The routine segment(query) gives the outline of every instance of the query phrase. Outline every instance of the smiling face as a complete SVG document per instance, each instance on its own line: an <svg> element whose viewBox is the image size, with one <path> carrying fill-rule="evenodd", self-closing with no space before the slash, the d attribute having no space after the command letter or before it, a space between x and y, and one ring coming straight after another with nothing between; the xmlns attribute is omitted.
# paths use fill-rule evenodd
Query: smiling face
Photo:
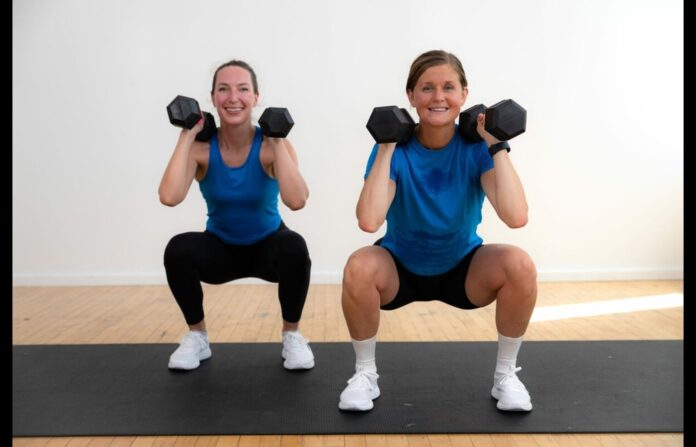
<svg viewBox="0 0 696 447"><path fill-rule="evenodd" d="M216 108L221 121L228 124L236 125L251 121L251 111L258 101L258 92L255 91L255 86L250 72L244 68L232 65L222 68L216 73L214 86L212 93L212 100L213 104Z"/></svg>
<svg viewBox="0 0 696 447"><path fill-rule="evenodd" d="M458 72L450 65L445 63L427 68L417 80L413 89L407 91L410 104L415 107L421 123L435 127L452 125L457 118L468 93L467 87L462 86Z"/></svg>

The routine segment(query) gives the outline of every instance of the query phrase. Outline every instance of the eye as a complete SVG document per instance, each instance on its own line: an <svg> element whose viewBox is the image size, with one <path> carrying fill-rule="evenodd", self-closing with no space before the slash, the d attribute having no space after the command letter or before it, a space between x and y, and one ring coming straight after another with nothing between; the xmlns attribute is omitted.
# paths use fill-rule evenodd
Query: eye
<svg viewBox="0 0 696 447"><path fill-rule="evenodd" d="M424 86L422 89L423 92L430 92L432 89L432 87L430 86Z"/></svg>
<svg viewBox="0 0 696 447"><path fill-rule="evenodd" d="M447 90L451 91L455 89L456 88L452 85L449 85L449 84L445 86L445 90Z"/></svg>

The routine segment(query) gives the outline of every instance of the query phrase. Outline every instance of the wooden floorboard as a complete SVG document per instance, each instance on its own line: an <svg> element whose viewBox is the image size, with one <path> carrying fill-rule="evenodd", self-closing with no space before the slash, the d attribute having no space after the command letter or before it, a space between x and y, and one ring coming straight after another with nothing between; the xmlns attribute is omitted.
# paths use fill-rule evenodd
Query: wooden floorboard
<svg viewBox="0 0 696 447"><path fill-rule="evenodd" d="M167 286L73 286L67 287L12 287L13 344L177 343L187 329L180 312ZM245 446L316 447L423 446L531 446L668 447L684 445L684 433L618 433L614 434L465 434L433 435L186 436L12 438L14 447L46 447L193 446L200 447ZM279 342L281 321L276 284L204 285L206 318L211 342ZM530 323L524 340L581 340L684 339L684 309L674 307L549 320ZM396 311L382 312L378 341L493 341L497 336L494 325L495 305L471 311L462 311L438 302L412 304ZM591 303L598 308L607 301L683 293L683 281L540 282L536 309L569 304ZM346 342L350 340L341 309L339 285L312 284L309 291L301 323L301 331L312 342Z"/></svg>

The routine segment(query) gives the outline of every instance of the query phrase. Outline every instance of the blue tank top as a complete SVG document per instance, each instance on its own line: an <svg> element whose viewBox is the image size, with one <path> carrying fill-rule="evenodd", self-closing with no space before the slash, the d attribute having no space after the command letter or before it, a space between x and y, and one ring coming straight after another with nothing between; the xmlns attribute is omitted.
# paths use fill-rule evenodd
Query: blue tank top
<svg viewBox="0 0 696 447"><path fill-rule="evenodd" d="M245 162L240 167L230 167L225 164L220 151L217 132L210 140L209 160L206 175L198 184L207 205L208 215L206 230L216 235L226 242L232 244L248 245L259 241L279 229L281 218L278 209L278 199L279 189L277 181L266 174L260 161L260 152L262 141L261 129L257 125L250 151Z"/></svg>
<svg viewBox="0 0 696 447"><path fill-rule="evenodd" d="M390 167L390 177L396 184L395 196L386 216L387 231L380 245L386 248L408 269L416 274L429 276L443 273L453 268L475 247L484 242L476 231L482 219L482 207L485 196L480 180L482 174L493 167L493 161L488 152L485 142L469 143L462 139L456 129L454 135L446 146L439 150L429 150L422 146L414 135L407 143L397 145L392 157ZM376 144L368 160L365 177L369 174L377 153Z"/></svg>

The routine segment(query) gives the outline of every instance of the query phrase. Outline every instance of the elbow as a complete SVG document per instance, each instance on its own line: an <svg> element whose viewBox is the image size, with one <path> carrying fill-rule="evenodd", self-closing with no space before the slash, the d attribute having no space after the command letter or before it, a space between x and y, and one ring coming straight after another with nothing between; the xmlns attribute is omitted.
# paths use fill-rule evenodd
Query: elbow
<svg viewBox="0 0 696 447"><path fill-rule="evenodd" d="M296 191L289 193L284 194L281 190L280 196L283 203L286 207L293 211L301 210L305 207L309 194L306 189L303 191Z"/></svg>
<svg viewBox="0 0 696 447"><path fill-rule="evenodd" d="M370 220L364 219L358 219L358 225L361 230L370 233L374 233L379 230L380 226L381 228L381 223L373 222L368 221Z"/></svg>
<svg viewBox="0 0 696 447"><path fill-rule="evenodd" d="M297 200L284 202L287 207L291 210L293 211L297 211L305 207L306 203L306 199L300 199L302 200Z"/></svg>
<svg viewBox="0 0 696 447"><path fill-rule="evenodd" d="M181 200L177 200L173 197L168 195L160 194L159 197L161 203L166 206L173 207L177 205L181 202Z"/></svg>
<svg viewBox="0 0 696 447"><path fill-rule="evenodd" d="M527 213L520 213L506 220L506 223L510 228L515 229L524 227L528 221L528 217Z"/></svg>

